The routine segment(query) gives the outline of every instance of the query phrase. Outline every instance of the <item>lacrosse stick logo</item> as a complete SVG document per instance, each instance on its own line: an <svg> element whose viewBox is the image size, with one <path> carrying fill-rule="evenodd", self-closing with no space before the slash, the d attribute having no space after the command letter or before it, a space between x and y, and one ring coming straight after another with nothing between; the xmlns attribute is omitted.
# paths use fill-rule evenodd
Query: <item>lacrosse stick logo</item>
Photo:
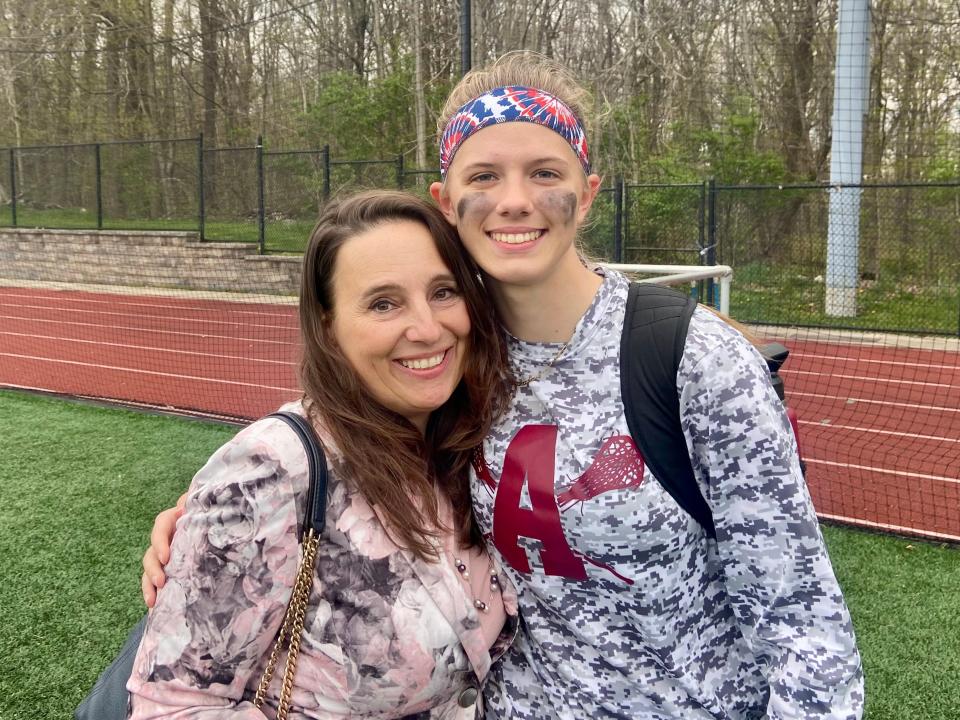
<svg viewBox="0 0 960 720"><path fill-rule="evenodd" d="M501 477L496 481L485 461L482 450L475 451L472 462L477 477L494 497L492 541L506 561L521 573L532 573L526 551L520 544L521 537L540 541L539 554L544 573L579 580L588 579L584 561L607 571L628 585L633 582L610 567L571 547L564 533L560 514L579 504L609 492L639 488L643 481L644 461L630 436L614 436L605 440L590 466L568 487L557 493L555 486L555 467L557 426L529 425L520 429L509 444L504 460ZM521 497L526 486L530 507L521 507Z"/></svg>
<svg viewBox="0 0 960 720"><path fill-rule="evenodd" d="M562 513L577 504L597 497L607 492L640 488L644 477L644 464L643 459L632 438L628 436L618 435L606 439L590 466L576 480L572 485L557 494L557 503Z"/></svg>

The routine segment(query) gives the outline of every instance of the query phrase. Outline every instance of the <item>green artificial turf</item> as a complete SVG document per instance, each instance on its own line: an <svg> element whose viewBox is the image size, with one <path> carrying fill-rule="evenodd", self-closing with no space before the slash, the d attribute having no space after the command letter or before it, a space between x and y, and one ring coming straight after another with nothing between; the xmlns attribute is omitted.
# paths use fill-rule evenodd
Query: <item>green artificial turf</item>
<svg viewBox="0 0 960 720"><path fill-rule="evenodd" d="M0 391L0 574L0 720L65 720L121 645L128 629L144 611L139 593L139 563L155 513L171 504L211 453L237 430L227 426L99 407L7 391ZM851 610L867 675L868 720L947 720L960 717L960 550L833 527L824 529L833 562Z"/></svg>
<svg viewBox="0 0 960 720"><path fill-rule="evenodd" d="M98 407L8 392L0 392L0 603L0 720L63 720L72 716L72 711L124 640L128 629L144 611L139 588L139 563L156 512L172 504L213 450L236 432L236 428Z"/></svg>
<svg viewBox="0 0 960 720"><path fill-rule="evenodd" d="M865 670L868 720L960 720L960 549L952 546L930 544L835 527L825 527L824 532L834 567L852 615Z"/></svg>

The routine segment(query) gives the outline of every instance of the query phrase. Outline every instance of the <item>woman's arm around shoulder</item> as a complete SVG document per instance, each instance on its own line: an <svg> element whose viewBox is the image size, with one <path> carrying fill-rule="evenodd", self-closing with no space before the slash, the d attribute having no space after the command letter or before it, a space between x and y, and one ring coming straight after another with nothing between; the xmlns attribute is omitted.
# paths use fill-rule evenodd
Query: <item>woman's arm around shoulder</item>
<svg viewBox="0 0 960 720"><path fill-rule="evenodd" d="M165 583L152 610L128 687L131 692L132 718L261 719L265 717L245 696L245 688L259 677L282 620L290 596L298 561L297 527L308 482L306 459L300 441L280 419L264 419L244 429L215 453L193 479L183 517L178 521Z"/></svg>
<svg viewBox="0 0 960 720"><path fill-rule="evenodd" d="M802 718L806 720L853 720L862 716L864 698L862 669L850 617L831 565L799 463L795 438L783 407L770 382L766 364L755 348L735 329L701 309L693 317L678 378L682 424L690 446L694 470L714 515L718 552L723 568L725 586L743 636L757 656L771 657L770 696L767 712L771 720Z"/></svg>

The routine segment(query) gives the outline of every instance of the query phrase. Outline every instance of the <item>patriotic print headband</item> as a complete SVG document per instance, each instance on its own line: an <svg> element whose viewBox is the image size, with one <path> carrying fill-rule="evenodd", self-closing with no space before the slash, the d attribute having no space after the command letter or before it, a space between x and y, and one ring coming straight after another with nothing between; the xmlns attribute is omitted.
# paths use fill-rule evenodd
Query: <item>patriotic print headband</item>
<svg viewBox="0 0 960 720"><path fill-rule="evenodd" d="M454 156L462 143L474 133L490 125L518 121L535 123L557 132L568 142L580 161L585 173L591 173L584 128L571 109L557 97L539 89L521 86L506 86L491 90L463 105L451 119L444 130L440 144L441 177L445 177Z"/></svg>

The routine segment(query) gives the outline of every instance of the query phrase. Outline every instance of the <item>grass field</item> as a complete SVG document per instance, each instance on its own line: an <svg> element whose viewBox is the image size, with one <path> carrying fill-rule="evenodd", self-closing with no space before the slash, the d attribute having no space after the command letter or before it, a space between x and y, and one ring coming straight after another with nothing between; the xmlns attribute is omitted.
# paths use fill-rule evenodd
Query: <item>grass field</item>
<svg viewBox="0 0 960 720"><path fill-rule="evenodd" d="M96 212L79 209L46 209L40 210L28 207L19 207L17 213L17 226L24 228L39 228L84 230L97 228ZM273 253L302 252L314 224L313 219L268 220L265 226L265 244L267 251ZM259 229L256 217L247 220L227 219L208 216L204 222L204 239L215 242L241 242L256 245L259 240ZM150 230L199 232L199 217L188 217L165 219L121 218L103 217L102 228L109 230ZM9 206L0 208L0 227L8 227L12 225Z"/></svg>
<svg viewBox="0 0 960 720"><path fill-rule="evenodd" d="M796 324L820 327L845 326L869 329L907 330L954 334L960 333L960 291L955 283L946 283L941 286L920 286L914 283L896 281L891 272L878 281L861 281L857 294L857 316L853 318L827 316L824 311L825 285L821 277L816 278L817 272L800 266L753 263L736 267L731 288L731 315L741 321L791 325Z"/></svg>
<svg viewBox="0 0 960 720"><path fill-rule="evenodd" d="M235 432L234 427L98 407L0 390L0 484L4 492L0 520L0 720L62 720L68 717L142 612L138 586L139 561L155 513L173 502L212 451ZM945 720L960 718L960 644L956 611L960 588L960 550L830 527L825 532L833 560L853 615L867 676L868 720Z"/></svg>
<svg viewBox="0 0 960 720"><path fill-rule="evenodd" d="M126 630L144 612L138 589L138 564L154 515L179 494L212 450L233 434L235 428L99 408L4 392L0 394L0 480L4 498L0 510L0 599L0 720L65 720L125 637Z"/></svg>

